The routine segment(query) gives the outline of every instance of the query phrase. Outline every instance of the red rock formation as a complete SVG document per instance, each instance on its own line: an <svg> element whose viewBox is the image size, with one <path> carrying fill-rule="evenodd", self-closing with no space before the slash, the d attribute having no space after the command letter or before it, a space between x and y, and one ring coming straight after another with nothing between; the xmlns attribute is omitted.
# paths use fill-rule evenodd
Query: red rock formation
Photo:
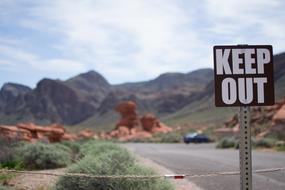
<svg viewBox="0 0 285 190"><path fill-rule="evenodd" d="M155 128L159 128L160 127L159 122L156 117L152 114L148 113L141 117L140 122L141 120L142 128L146 131L151 131Z"/></svg>
<svg viewBox="0 0 285 190"><path fill-rule="evenodd" d="M47 126L45 127L36 125L32 123L20 123L22 124L18 124L15 126L0 126L0 135L10 139L14 139L26 141L31 142L44 141L52 143L59 142L65 140L75 140L77 139L76 135L71 134L67 133L65 129L62 125L56 124L50 125L52 126Z"/></svg>
<svg viewBox="0 0 285 190"><path fill-rule="evenodd" d="M140 120L142 125L143 130L150 132L167 132L171 131L171 128L168 127L164 124L159 121L153 114L149 113L148 113L143 116L142 116Z"/></svg>
<svg viewBox="0 0 285 190"><path fill-rule="evenodd" d="M31 142L32 140L32 136L31 132L27 131L28 130L21 129L15 126L0 126L0 136L10 139L24 140L27 141Z"/></svg>
<svg viewBox="0 0 285 190"><path fill-rule="evenodd" d="M274 114L273 118L271 131L275 133L278 137L284 139L285 141L285 101L284 103L276 113L277 114Z"/></svg>
<svg viewBox="0 0 285 190"><path fill-rule="evenodd" d="M275 115L274 113L273 120L273 124L284 123L285 125L285 103L276 113Z"/></svg>
<svg viewBox="0 0 285 190"><path fill-rule="evenodd" d="M49 142L60 142L65 133L66 130L65 129L62 125L56 124L52 124L54 125L44 127L35 125L36 124L31 123L28 123L24 124L18 124L17 127L28 131L32 134L32 138L35 139L42 140L40 139L45 139L47 138Z"/></svg>
<svg viewBox="0 0 285 190"><path fill-rule="evenodd" d="M85 130L80 131L78 137L80 139L97 139L98 137L96 134L96 133L89 129L85 129Z"/></svg>
<svg viewBox="0 0 285 190"><path fill-rule="evenodd" d="M78 140L78 137L74 134L66 133L62 136L61 141L74 141Z"/></svg>
<svg viewBox="0 0 285 190"><path fill-rule="evenodd" d="M173 130L167 126L159 121L154 115L150 113L143 116L139 119L139 117L136 112L136 103L129 101L120 103L116 108L116 110L121 116L121 120L117 124L115 129L109 132L96 133L91 130L87 129L82 131L77 135L71 134L67 132L65 128L61 125L57 124L50 125L45 127L36 125L32 123L22 123L15 126L0 126L0 135L5 136L9 138L19 138L19 140L23 140L31 142L44 141L53 143L62 141L67 140L94 139L100 138L108 140L114 138L124 141L131 140L149 138L155 133L165 133Z"/></svg>
<svg viewBox="0 0 285 190"><path fill-rule="evenodd" d="M134 127L138 126L138 123L139 124L137 115L136 110L136 105L134 102L130 101L126 101L119 104L115 109L121 116L121 117L120 121L116 124L116 128L119 128L120 126L124 126L130 129Z"/></svg>
<svg viewBox="0 0 285 190"><path fill-rule="evenodd" d="M273 133L279 137L283 139L285 139L285 99L282 101L278 102L274 105L272 106L260 107L253 107L251 110L251 126L253 135L257 137L258 138L262 138L267 135L271 133ZM238 126L239 122L238 120L238 116L236 113L236 115L226 122L225 123L224 127L227 128L231 128L233 134L237 134L237 127L233 128L234 126ZM268 126L265 129L264 126Z"/></svg>
<svg viewBox="0 0 285 190"><path fill-rule="evenodd" d="M136 113L136 104L133 102L129 101L127 102L123 102L119 104L116 108L116 111L121 114L121 119L117 124L115 129L104 136L105 139L109 139L114 138L118 139L122 141L134 140L138 139L151 138L154 133L161 132L163 133L171 131L172 129L168 127L159 121L154 115L150 113L146 114L139 119L138 115Z"/></svg>

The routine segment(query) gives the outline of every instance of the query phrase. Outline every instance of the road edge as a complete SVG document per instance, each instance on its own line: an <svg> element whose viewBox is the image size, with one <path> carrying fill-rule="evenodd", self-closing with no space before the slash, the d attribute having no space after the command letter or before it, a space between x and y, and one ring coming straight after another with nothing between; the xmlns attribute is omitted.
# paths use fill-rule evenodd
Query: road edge
<svg viewBox="0 0 285 190"><path fill-rule="evenodd" d="M174 172L160 165L154 161L150 159L143 157L135 152L135 150L134 150L129 147L124 146L124 148L125 148L132 152L135 156L137 161L143 165L147 166L154 169L156 171L160 174L162 175L169 174L175 174ZM170 180L170 182L174 185L176 190L204 190L192 182L186 179L167 179L165 180Z"/></svg>

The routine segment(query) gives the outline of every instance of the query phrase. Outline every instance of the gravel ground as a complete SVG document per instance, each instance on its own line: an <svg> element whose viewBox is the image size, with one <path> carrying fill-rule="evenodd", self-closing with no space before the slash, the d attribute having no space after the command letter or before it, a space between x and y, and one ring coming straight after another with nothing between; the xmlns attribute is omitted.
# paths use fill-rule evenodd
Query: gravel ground
<svg viewBox="0 0 285 190"><path fill-rule="evenodd" d="M12 179L9 184L15 187L16 190L47 190L54 185L56 181L59 178L56 176L45 175L37 174L38 175L32 174L20 174L18 175ZM45 170L38 171L36 172L51 173L63 173L64 169L65 168L61 169Z"/></svg>

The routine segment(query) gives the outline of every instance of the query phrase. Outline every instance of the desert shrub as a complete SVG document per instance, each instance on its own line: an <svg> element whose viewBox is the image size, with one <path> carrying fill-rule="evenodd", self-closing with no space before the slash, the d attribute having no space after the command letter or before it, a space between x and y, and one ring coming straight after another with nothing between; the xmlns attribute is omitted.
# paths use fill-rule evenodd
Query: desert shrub
<svg viewBox="0 0 285 190"><path fill-rule="evenodd" d="M264 138L262 139L256 140L253 144L254 147L261 148L270 148L274 147L276 140L274 139L268 138Z"/></svg>
<svg viewBox="0 0 285 190"><path fill-rule="evenodd" d="M219 148L237 148L238 146L238 140L236 138L232 137L225 137L221 139L218 143L216 147Z"/></svg>
<svg viewBox="0 0 285 190"><path fill-rule="evenodd" d="M126 179L121 179L120 181L114 182L116 183L112 186L115 187L120 187L117 189L125 189L130 190L134 189L141 190L150 190L148 189L155 190L173 190L174 188L172 184L170 182L163 179L161 179L155 178L157 179L151 178L153 179L141 180L136 180L130 179L124 180ZM128 169L127 174L132 175L140 175L147 176L158 175L154 170L149 168L138 165L134 165Z"/></svg>
<svg viewBox="0 0 285 190"><path fill-rule="evenodd" d="M25 168L32 169L50 169L62 167L66 166L71 163L71 149L66 146L58 144L48 144L39 143L35 144L27 144L22 147L18 149L18 160L22 161Z"/></svg>
<svg viewBox="0 0 285 190"><path fill-rule="evenodd" d="M15 175L16 174L8 173L0 173L0 190L1 190L1 185L3 185L8 184L8 183ZM4 189L4 186L3 187Z"/></svg>
<svg viewBox="0 0 285 190"><path fill-rule="evenodd" d="M1 163L0 165L0 169L3 168L9 169L13 169L20 170L24 168L24 165L22 161L18 159L13 158L13 159L4 163Z"/></svg>
<svg viewBox="0 0 285 190"><path fill-rule="evenodd" d="M115 144L110 142L105 142L95 141L91 140L93 141L88 141L85 143L81 145L80 152L80 156L83 157L86 155L90 155L91 154L97 156L100 154L104 153L108 151L117 150L122 150L122 148Z"/></svg>
<svg viewBox="0 0 285 190"><path fill-rule="evenodd" d="M278 151L283 151L281 152L285 151L285 145L279 145L274 148Z"/></svg>
<svg viewBox="0 0 285 190"><path fill-rule="evenodd" d="M110 143L87 142L89 143L82 145L82 150L83 158L75 164L69 167L68 172L75 173L84 173L94 175L153 175L156 173L150 169L145 168L135 164L135 159L127 150L120 147L114 144ZM161 180L155 179L144 180L124 179L101 179L78 177L61 177L54 188L56 190L94 190L92 189L101 190L115 189L118 190L131 190L135 189L140 190L173 190L172 186L168 183Z"/></svg>
<svg viewBox="0 0 285 190"><path fill-rule="evenodd" d="M74 154L78 154L80 152L80 148L81 146L79 142L68 141L64 141L60 143L65 146L66 146L71 149Z"/></svg>
<svg viewBox="0 0 285 190"><path fill-rule="evenodd" d="M11 190L11 188L7 186L1 185L0 183L0 190Z"/></svg>
<svg viewBox="0 0 285 190"><path fill-rule="evenodd" d="M1 137L0 140L0 168L19 169L23 168L22 167L22 162L17 160L16 161L17 148L23 144L23 143L19 141L16 139L10 139L3 137Z"/></svg>
<svg viewBox="0 0 285 190"><path fill-rule="evenodd" d="M164 133L159 133L154 135L154 139L158 140L157 141L157 142L166 143L177 143L181 142L183 138L182 138L183 136L179 133L175 131L174 132Z"/></svg>
<svg viewBox="0 0 285 190"><path fill-rule="evenodd" d="M72 161L74 161L78 160L80 156L80 152L81 144L78 142L68 141L64 141L60 143L60 144L65 146L69 148L70 149L72 153L71 152L71 157Z"/></svg>

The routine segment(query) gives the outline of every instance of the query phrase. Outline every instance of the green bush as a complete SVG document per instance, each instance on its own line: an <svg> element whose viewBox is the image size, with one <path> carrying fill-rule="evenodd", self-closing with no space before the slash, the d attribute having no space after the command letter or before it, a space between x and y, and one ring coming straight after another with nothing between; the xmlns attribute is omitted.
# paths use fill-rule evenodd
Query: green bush
<svg viewBox="0 0 285 190"><path fill-rule="evenodd" d="M71 149L74 154L78 154L80 151L80 147L81 147L80 143L71 141L64 141L59 144L61 144L65 146L66 146Z"/></svg>
<svg viewBox="0 0 285 190"><path fill-rule="evenodd" d="M133 156L126 150L114 144L110 143L88 142L82 146L82 154L83 158L75 164L69 167L68 172L75 173L84 173L94 175L116 175L114 176L123 175L153 175L156 173L150 169L145 168L135 164L135 160ZM156 179L143 180L125 179L101 179L78 177L61 177L57 183L54 189L57 190L94 190L92 189L101 190L115 189L118 190L131 190L135 189L140 190L172 190L173 188L170 184L164 181Z"/></svg>
<svg viewBox="0 0 285 190"><path fill-rule="evenodd" d="M182 141L183 137L183 135L178 132L177 132L173 131L175 132L163 133L159 133L154 135L154 139L157 139L157 142L164 143L178 143Z"/></svg>
<svg viewBox="0 0 285 190"><path fill-rule="evenodd" d="M280 145L282 146L276 146L276 150L279 151L285 151L285 145Z"/></svg>
<svg viewBox="0 0 285 190"><path fill-rule="evenodd" d="M11 190L11 187L2 185L0 183L0 190Z"/></svg>
<svg viewBox="0 0 285 190"><path fill-rule="evenodd" d="M35 144L27 144L20 148L18 148L18 160L21 160L25 168L32 169L50 169L62 167L66 166L71 163L71 149L66 146L59 144L48 144L39 143Z"/></svg>
<svg viewBox="0 0 285 190"><path fill-rule="evenodd" d="M4 188L5 188L5 186L1 186L2 185L8 184L8 183L15 175L16 174L8 173L0 173L0 186L0 190L1 190L1 187Z"/></svg>
<svg viewBox="0 0 285 190"><path fill-rule="evenodd" d="M20 145L24 144L15 139L11 140L4 137L0 137L0 168L19 169L21 168L22 164L20 161L15 160L15 157L17 153L17 147L22 146Z"/></svg>
<svg viewBox="0 0 285 190"><path fill-rule="evenodd" d="M4 163L1 163L0 165L0 169L3 168L10 169L14 169L19 170L24 168L24 165L22 161L20 160L18 160L14 158L13 159Z"/></svg>
<svg viewBox="0 0 285 190"><path fill-rule="evenodd" d="M264 139L256 140L253 144L253 146L259 148L270 148L274 147L276 141L275 139L267 138L262 138Z"/></svg>
<svg viewBox="0 0 285 190"><path fill-rule="evenodd" d="M221 139L218 143L216 147L219 148L238 148L238 143L239 143L237 139L233 137L225 137Z"/></svg>
<svg viewBox="0 0 285 190"><path fill-rule="evenodd" d="M122 148L115 144L110 142L103 142L97 141L91 140L93 141L88 141L81 145L80 152L80 156L83 157L88 154L89 155L91 154L96 156L103 153L114 150L122 150Z"/></svg>

